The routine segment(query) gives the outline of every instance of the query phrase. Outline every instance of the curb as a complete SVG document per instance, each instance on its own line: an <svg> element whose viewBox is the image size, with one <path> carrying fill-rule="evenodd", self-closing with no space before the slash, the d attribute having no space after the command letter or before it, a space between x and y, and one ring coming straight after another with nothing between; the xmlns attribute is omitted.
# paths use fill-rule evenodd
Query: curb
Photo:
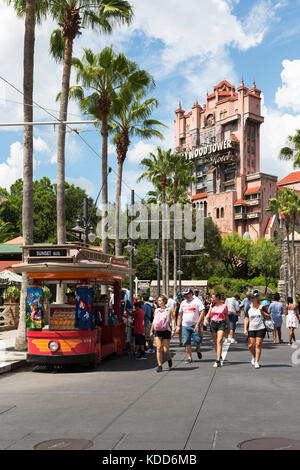
<svg viewBox="0 0 300 470"><path fill-rule="evenodd" d="M5 372L10 372L14 370L27 364L27 360L25 359L19 361L15 361L9 364L2 366L0 366L0 374L7 373Z"/></svg>

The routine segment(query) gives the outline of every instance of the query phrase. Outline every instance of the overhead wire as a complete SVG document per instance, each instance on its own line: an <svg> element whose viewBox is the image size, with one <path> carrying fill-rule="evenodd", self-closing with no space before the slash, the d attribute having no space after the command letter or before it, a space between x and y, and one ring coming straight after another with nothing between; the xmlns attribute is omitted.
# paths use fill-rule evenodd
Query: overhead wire
<svg viewBox="0 0 300 470"><path fill-rule="evenodd" d="M102 156L80 135L79 131L73 128L72 128L67 124L64 125L69 128L71 132L75 132L79 137L89 148L96 156L102 160ZM38 103L36 101L32 100L32 102L35 106L39 108L48 114L60 123L61 121L59 118L54 115L49 111ZM2 76L0 74L0 79L10 86L11 87L16 91L24 97L24 93ZM133 188L127 184L125 180L122 177L121 181L128 189L133 190ZM135 195L143 202L144 198L137 194L135 190ZM112 168L112 172L117 176L118 176L117 172L113 169Z"/></svg>

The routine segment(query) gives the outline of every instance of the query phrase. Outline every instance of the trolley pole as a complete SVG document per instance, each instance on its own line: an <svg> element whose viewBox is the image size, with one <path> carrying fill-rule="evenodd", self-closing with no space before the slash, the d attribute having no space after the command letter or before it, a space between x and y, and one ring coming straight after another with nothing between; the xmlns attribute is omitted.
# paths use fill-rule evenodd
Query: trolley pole
<svg viewBox="0 0 300 470"><path fill-rule="evenodd" d="M134 283L134 278L133 274L130 274L130 302L133 308L133 301ZM131 190L131 215L133 218L133 209L135 197L134 190ZM130 252L130 268L133 269L134 267L134 249L132 249ZM132 247L134 246L133 240L132 237L132 232L130 235L130 243ZM132 219L131 221L131 228L132 226Z"/></svg>

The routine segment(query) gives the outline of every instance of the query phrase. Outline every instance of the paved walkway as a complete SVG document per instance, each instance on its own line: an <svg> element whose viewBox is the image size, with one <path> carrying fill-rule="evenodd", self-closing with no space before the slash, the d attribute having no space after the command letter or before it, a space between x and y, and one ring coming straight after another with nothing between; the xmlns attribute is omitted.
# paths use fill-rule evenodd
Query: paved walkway
<svg viewBox="0 0 300 470"><path fill-rule="evenodd" d="M23 366L26 362L26 352L19 352L14 350L15 341L16 335L17 330L11 330L7 331L0 331L0 374L14 370L19 367Z"/></svg>
<svg viewBox="0 0 300 470"><path fill-rule="evenodd" d="M298 438L299 430L298 410L300 406L300 343L294 348L285 343L273 345L272 338L265 339L260 369L256 370L250 365L250 355L239 323L237 334L238 343L228 348L223 368L213 369L215 355L209 333L205 333L202 350L203 358L199 362L194 352L194 363L186 366L184 349L179 347L177 336L173 339L171 345L174 367L170 372L165 362L163 372L158 374L155 370L156 362L155 355L149 355L147 361L138 361L126 355L105 360L93 371L59 370L49 373L41 368L20 370L13 374L4 374L0 379L0 411L2 424L0 428L0 449L32 449L37 444L43 441L62 438L79 438L90 439L93 444L90 450L176 450L227 449L238 450L238 444L245 440L266 437ZM284 340L287 341L287 330L283 326ZM297 330L296 337L300 336Z"/></svg>

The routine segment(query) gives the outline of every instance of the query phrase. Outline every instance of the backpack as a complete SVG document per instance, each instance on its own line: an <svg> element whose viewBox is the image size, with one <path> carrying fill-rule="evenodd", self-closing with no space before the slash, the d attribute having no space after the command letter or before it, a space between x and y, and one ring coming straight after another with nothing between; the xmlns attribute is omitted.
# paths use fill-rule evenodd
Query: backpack
<svg viewBox="0 0 300 470"><path fill-rule="evenodd" d="M227 305L228 309L228 313L231 314L236 314L236 309L235 298L233 297L231 298L227 298L225 304Z"/></svg>
<svg viewBox="0 0 300 470"><path fill-rule="evenodd" d="M158 309L156 312L153 323L155 332L156 331L168 331L170 326L169 319L169 309L167 308L165 309Z"/></svg>

